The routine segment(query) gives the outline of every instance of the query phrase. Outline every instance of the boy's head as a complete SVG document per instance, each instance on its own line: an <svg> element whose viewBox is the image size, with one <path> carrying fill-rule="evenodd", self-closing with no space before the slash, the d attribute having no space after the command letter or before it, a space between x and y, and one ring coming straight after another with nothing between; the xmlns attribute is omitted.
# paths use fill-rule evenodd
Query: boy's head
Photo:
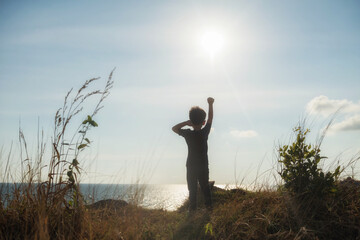
<svg viewBox="0 0 360 240"><path fill-rule="evenodd" d="M204 123L206 116L206 112L204 110L197 106L193 107L192 107L189 112L189 116L190 120L193 124L194 125L202 125Z"/></svg>

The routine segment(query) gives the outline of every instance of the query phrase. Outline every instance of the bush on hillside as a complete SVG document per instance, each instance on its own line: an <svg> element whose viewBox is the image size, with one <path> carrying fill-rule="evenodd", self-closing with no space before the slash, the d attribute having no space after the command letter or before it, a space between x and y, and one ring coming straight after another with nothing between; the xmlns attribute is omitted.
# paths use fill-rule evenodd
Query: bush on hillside
<svg viewBox="0 0 360 240"><path fill-rule="evenodd" d="M306 136L309 132L309 129L304 130L303 127L297 127L294 131L297 135L296 139L292 144L283 146L278 149L279 153L279 162L281 165L281 169L279 173L284 181L285 182L284 187L290 192L296 194L308 194L315 195L320 197L327 193L336 192L336 187L335 183L340 174L340 166L338 166L334 172L324 172L319 166L320 161L326 157L320 155L320 150L319 146L308 144L306 142Z"/></svg>

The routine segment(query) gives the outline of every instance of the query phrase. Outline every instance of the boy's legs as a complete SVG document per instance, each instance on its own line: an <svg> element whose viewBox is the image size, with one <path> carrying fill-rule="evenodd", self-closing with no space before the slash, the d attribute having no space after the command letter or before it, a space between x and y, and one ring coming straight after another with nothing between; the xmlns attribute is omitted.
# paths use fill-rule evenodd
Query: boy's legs
<svg viewBox="0 0 360 240"><path fill-rule="evenodd" d="M198 180L197 176L197 172L195 168L190 166L187 166L187 182L189 193L189 210L192 211L196 210L197 204L197 180Z"/></svg>
<svg viewBox="0 0 360 240"><path fill-rule="evenodd" d="M212 202L210 189L209 184L209 171L208 166L203 166L199 172L199 176L198 177L201 190L204 196L205 204L207 208L212 208Z"/></svg>

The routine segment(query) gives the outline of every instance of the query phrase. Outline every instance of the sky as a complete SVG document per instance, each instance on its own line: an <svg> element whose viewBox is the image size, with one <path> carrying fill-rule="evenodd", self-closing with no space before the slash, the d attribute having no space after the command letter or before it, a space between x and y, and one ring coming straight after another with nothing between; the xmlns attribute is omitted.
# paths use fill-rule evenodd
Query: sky
<svg viewBox="0 0 360 240"><path fill-rule="evenodd" d="M101 77L96 86L101 87L114 67L114 86L102 109L95 118L100 127L90 130L91 147L84 151L80 163L84 170L81 181L96 183L132 183L137 182L167 184L186 184L185 167L187 151L185 141L171 131L171 126L188 119L188 111L193 106L199 106L207 110L207 96L215 98L213 127L208 140L210 179L219 184L250 183L266 175L262 181L270 181L276 174L276 148L291 141L292 129L305 118L311 131L309 143L315 143L327 123L333 118L333 124L322 144L322 154L328 157L323 168L336 160L344 164L360 152L360 7L359 1L164 1L14 1L0 0L0 165L2 173L12 143L11 164L15 170L20 164L18 136L19 126L24 130L32 160L36 157L36 141L38 129L42 129L50 151L54 114L62 106L65 95L72 88L79 88L86 79ZM360 174L358 165L347 169L346 174ZM80 123L88 112L84 111L73 125Z"/></svg>

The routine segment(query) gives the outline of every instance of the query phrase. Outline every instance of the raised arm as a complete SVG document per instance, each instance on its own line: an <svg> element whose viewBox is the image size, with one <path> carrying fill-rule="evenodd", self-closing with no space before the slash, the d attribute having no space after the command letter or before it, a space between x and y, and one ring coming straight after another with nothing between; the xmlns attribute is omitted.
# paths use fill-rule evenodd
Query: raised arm
<svg viewBox="0 0 360 240"><path fill-rule="evenodd" d="M172 126L172 130L176 133L179 134L179 130L183 127L188 126L192 126L192 124L190 120L186 121L185 121L178 124L173 127Z"/></svg>
<svg viewBox="0 0 360 240"><path fill-rule="evenodd" d="M208 118L207 123L210 124L212 124L213 116L213 108L214 98L210 97L207 99L208 105L209 103Z"/></svg>

